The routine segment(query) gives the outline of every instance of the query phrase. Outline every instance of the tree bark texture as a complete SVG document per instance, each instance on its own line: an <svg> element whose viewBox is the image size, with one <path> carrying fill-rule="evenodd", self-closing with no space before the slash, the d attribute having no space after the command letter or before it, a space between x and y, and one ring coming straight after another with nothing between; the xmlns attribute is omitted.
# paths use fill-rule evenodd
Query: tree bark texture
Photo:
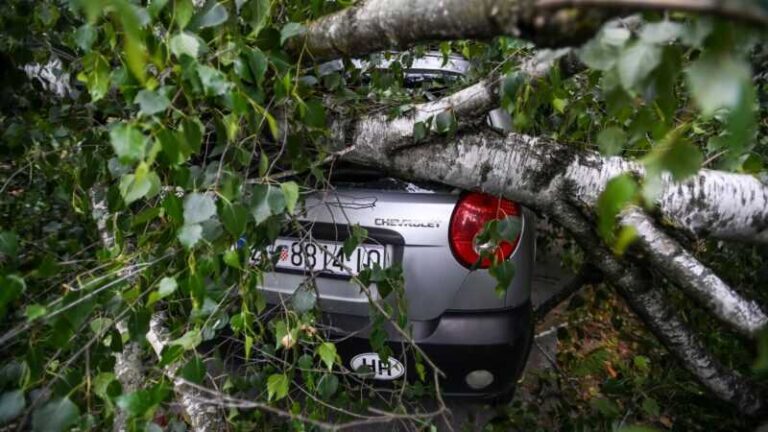
<svg viewBox="0 0 768 432"><path fill-rule="evenodd" d="M639 242L652 265L659 269L679 287L714 313L716 317L733 328L749 336L755 336L768 322L768 318L757 303L745 299L737 293L712 271L704 265L676 241L657 227L651 218L638 209L633 207L624 212L621 218L622 224L635 228Z"/></svg>
<svg viewBox="0 0 768 432"><path fill-rule="evenodd" d="M479 190L506 197L533 208L538 208L542 196L555 181L566 183L570 192L570 199L592 209L609 180L624 173L641 177L646 173L642 164L617 157L604 157L593 151L582 151L548 140L514 133L504 136L488 131L476 131L458 134L454 137L439 137L431 142L401 149L387 156L388 138L401 142L407 141L406 125L400 124L395 130L378 118L369 123L365 119L353 126L348 141L356 148L345 155L345 159L366 165L380 167L406 177L439 182L466 189ZM752 176L708 170L702 171L682 182L676 182L668 175L662 175L662 187L656 204L661 215L675 226L693 235L768 244L768 187Z"/></svg>
<svg viewBox="0 0 768 432"><path fill-rule="evenodd" d="M206 402L197 389L185 383L183 379L177 377L178 369L182 366L178 363L174 363L165 367L164 374L174 382L174 389L178 399L189 419L192 430L198 432L220 432L228 430L226 422L220 414L218 406ZM159 359L163 350L168 344L170 338L165 326L165 316L163 312L155 312L150 321L150 328L146 337Z"/></svg>
<svg viewBox="0 0 768 432"><path fill-rule="evenodd" d="M143 351L140 345L133 341L129 341L124 344L122 351L115 354L114 373L121 385L123 392L128 393L135 392L141 388L145 380L142 359ZM106 189L96 186L91 189L90 194L92 209L92 217L96 224L102 245L106 249L112 249L115 245L115 238L108 226L109 216L106 200ZM113 424L113 431L118 432L128 431L127 413L121 409L117 411ZM122 320L116 323L116 327L122 336L127 332L127 322ZM119 276L125 276L126 272L121 270Z"/></svg>
<svg viewBox="0 0 768 432"><path fill-rule="evenodd" d="M677 358L688 371L717 397L732 404L741 412L750 416L760 415L765 409L764 397L754 383L726 367L713 356L693 331L686 326L659 288L655 288L649 275L631 263L623 262L604 246L586 219L564 200L552 198L549 202L549 212L557 222L570 232L579 243L591 262L599 268L651 331Z"/></svg>
<svg viewBox="0 0 768 432"><path fill-rule="evenodd" d="M193 431L200 432L216 432L226 430L226 423L220 416L216 407L202 403L198 397L198 391L184 384L180 379L176 378L176 373L180 366L176 363L165 367L165 374L173 380L176 393L180 403L189 418ZM124 393L129 393L139 390L144 382L142 355L143 351L137 342L127 342L120 353L116 354L116 360L114 368L116 376L120 382ZM93 187L90 192L92 207L92 217L96 223L103 247L109 250L115 246L115 239L108 226L109 214L106 204L105 189L100 187ZM167 331L163 328L164 317L163 313L155 313L150 321L150 329L146 336L159 358L167 342ZM122 432L128 430L127 417L125 412L119 411L116 415L113 427L114 432ZM122 335L127 332L127 323L120 321L116 325Z"/></svg>
<svg viewBox="0 0 768 432"><path fill-rule="evenodd" d="M295 52L305 49L316 59L330 59L348 56L353 57L389 49L403 50L417 43L441 40L472 39L487 39L503 35L517 36L533 41L539 46L573 46L579 44L594 33L603 22L619 14L651 10L674 10L713 14L763 26L768 25L768 8L747 0L480 0L367 0L309 23L304 34L291 40L289 47Z"/></svg>

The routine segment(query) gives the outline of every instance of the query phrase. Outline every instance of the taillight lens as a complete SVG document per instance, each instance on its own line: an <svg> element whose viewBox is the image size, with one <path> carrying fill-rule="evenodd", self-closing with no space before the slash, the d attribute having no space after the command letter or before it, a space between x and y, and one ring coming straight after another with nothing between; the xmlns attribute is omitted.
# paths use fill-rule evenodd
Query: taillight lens
<svg viewBox="0 0 768 432"><path fill-rule="evenodd" d="M452 214L449 230L449 241L452 252L458 261L466 267L474 267L480 260L478 268L488 268L491 264L491 260L487 258L480 259L479 248L475 240L477 236L483 229L486 223L494 219L499 220L509 217L520 217L520 208L518 204L508 200L481 193L472 192L464 195L460 198ZM519 234L512 242L502 242L493 252L499 260L505 260L513 253L519 241Z"/></svg>

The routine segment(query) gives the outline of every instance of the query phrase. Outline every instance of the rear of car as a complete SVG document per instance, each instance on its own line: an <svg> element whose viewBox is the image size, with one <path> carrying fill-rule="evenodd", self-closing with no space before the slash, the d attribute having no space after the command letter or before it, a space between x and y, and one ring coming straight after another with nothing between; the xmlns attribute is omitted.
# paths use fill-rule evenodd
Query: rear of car
<svg viewBox="0 0 768 432"><path fill-rule="evenodd" d="M324 320L333 330L339 352L347 368L356 370L364 366L374 380L415 379L414 361L403 352L403 338L391 324L387 324L388 344L394 354L386 363L372 350L369 338L372 330L368 295L350 277L369 267L401 266L404 278L404 293L412 338L445 375L440 387L448 395L495 397L510 395L525 363L531 343L530 285L535 251L533 214L513 203L483 194L448 189L432 185L418 185L388 178L380 173L352 169L349 173L339 172L333 189L316 193L307 199L299 217L305 229L301 234L288 234L276 240L273 251L277 259L274 271L265 276L262 288L269 303L278 304L287 300L308 277L314 279ZM496 293L496 282L477 253L476 237L487 221L506 217L520 218L522 228L516 241L502 246L500 253L514 264L516 272L511 284L501 296ZM364 228L368 235L358 247L346 254L342 251L345 240L356 232L356 226ZM380 291L374 282L369 293L375 301L381 297ZM390 294L383 301L393 302L395 294Z"/></svg>
<svg viewBox="0 0 768 432"><path fill-rule="evenodd" d="M300 232L286 233L275 242L272 251L277 260L273 272L266 274L262 288L271 304L285 302L308 279L313 280L324 322L332 329L338 350L346 367L354 371L365 370L366 375L381 383L417 377L414 360L408 353L402 335L390 324L385 325L387 344L394 355L384 363L371 347L372 324L370 298L395 304L397 294L373 284L366 293L351 279L366 268L401 268L404 279L404 295L411 338L445 375L440 387L445 394L491 398L510 396L525 364L532 341L532 325L530 293L535 251L534 217L532 213L516 204L483 194L450 189L440 185L415 184L389 178L383 173L361 167L348 166L334 169L330 189L316 193L307 199L299 218L304 228ZM478 253L485 246L476 242L477 235L488 220L519 217L522 227L517 240L501 245L499 257L514 263L515 275L506 291L498 296L496 279L489 273L487 260L480 260ZM427 53L411 60L402 72L405 87L426 86L428 99L438 97L434 92L465 76L470 68L470 63L458 56L445 57L440 53ZM383 55L367 61L352 60L353 65L366 76L369 72L387 69L393 62L391 55ZM488 126L502 133L510 129L511 121L507 112L497 108L488 114ZM343 242L360 231L363 227L368 235L358 247L344 253ZM319 74L343 73L344 65L340 60L319 65Z"/></svg>

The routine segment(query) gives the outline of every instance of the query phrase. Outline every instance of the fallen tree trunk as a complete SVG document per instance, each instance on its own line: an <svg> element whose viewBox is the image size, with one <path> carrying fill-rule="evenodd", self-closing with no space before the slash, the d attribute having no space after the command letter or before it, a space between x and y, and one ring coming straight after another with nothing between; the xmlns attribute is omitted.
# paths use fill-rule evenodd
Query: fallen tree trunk
<svg viewBox="0 0 768 432"><path fill-rule="evenodd" d="M492 132L476 131L459 134L446 142L434 142L403 148L391 155L387 155L388 142L374 139L388 134L387 125L377 121L367 124L365 119L351 128L350 138L338 137L339 142L349 142L354 149L345 154L344 158L361 164L379 167L407 177L439 182L466 189L481 190L512 199L534 208L539 205L540 198L556 180L568 184L571 199L593 209L608 180L626 172L641 178L646 172L641 164L616 157L602 157L596 152L582 151L548 140L517 134L502 136ZM662 176L662 188L657 202L659 213L676 227L693 235L748 242L768 243L768 187L752 176L702 169L698 174L682 182L676 182L668 175ZM373 129L383 129L379 135Z"/></svg>
<svg viewBox="0 0 768 432"><path fill-rule="evenodd" d="M713 14L764 26L768 24L768 10L751 1L694 0L444 0L440 1L422 0L368 0L321 18L308 24L306 33L290 41L292 50L298 52L304 49L317 59L330 59L347 56L359 56L388 49L405 49L415 44L433 40L486 39L502 35L518 36L533 41L539 46L571 46L579 44L592 35L603 22L619 14L648 10L674 10Z"/></svg>

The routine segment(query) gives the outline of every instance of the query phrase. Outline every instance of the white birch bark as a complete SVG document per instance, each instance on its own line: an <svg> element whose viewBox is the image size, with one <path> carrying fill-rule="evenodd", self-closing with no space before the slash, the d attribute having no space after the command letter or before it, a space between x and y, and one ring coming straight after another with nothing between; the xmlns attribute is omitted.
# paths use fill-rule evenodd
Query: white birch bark
<svg viewBox="0 0 768 432"><path fill-rule="evenodd" d="M646 173L641 164L616 157L602 157L596 152L576 150L549 140L518 134L504 136L484 131L459 134L455 138L404 148L390 156L378 149L388 149L387 139L404 142L408 122L399 123L392 133L389 124L375 118L370 122L363 120L351 128L351 144L355 149L345 154L345 159L367 165L380 167L406 177L439 182L466 189L481 190L509 198L534 208L541 207L542 198L552 183L561 181L569 186L569 199L588 208L593 208L609 179L624 173L642 176ZM702 169L698 174L682 182L674 182L670 176L662 176L660 192L656 203L662 216L675 227L697 236L757 243L768 243L768 187L753 176ZM336 137L343 143L345 137Z"/></svg>
<svg viewBox="0 0 768 432"><path fill-rule="evenodd" d="M142 358L143 351L138 343L129 340L125 343L121 352L115 354L114 374L120 383L124 393L131 393L140 389L144 381L144 374ZM90 192L92 211L92 217L96 223L102 246L106 249L112 249L115 245L115 238L107 226L109 215L106 202L105 189L100 187L93 187ZM117 411L113 424L113 431L118 432L124 432L128 430L127 413L122 410ZM116 323L116 327L121 336L127 334L127 323L124 319ZM121 270L118 274L121 278L126 276L126 272Z"/></svg>
<svg viewBox="0 0 768 432"><path fill-rule="evenodd" d="M174 388L181 405L190 420L193 432L217 432L226 430L226 423L219 414L216 407L203 403L198 397L198 391L186 385L180 380L175 377L180 365L172 364L165 368L165 373L174 383ZM129 341L123 346L123 351L115 355L116 359L114 370L116 376L121 384L124 393L130 393L138 390L142 387L144 380L142 357L143 352L140 345L135 342ZM94 187L90 192L92 207L92 216L96 223L103 246L108 249L115 247L115 239L107 225L109 218L104 188ZM150 344L159 358L164 347L168 343L167 332L163 327L164 315L161 311L153 315L150 321L150 329L146 336ZM114 432L128 431L127 414L121 410L116 415L113 427ZM127 333L127 322L119 321L116 325L121 335ZM126 275L124 271L119 273L122 276Z"/></svg>
<svg viewBox="0 0 768 432"><path fill-rule="evenodd" d="M624 212L621 217L622 224L634 227L639 241L651 264L690 296L706 306L719 319L733 328L749 336L755 336L768 322L768 318L757 303L743 298L730 287L710 269L704 265L676 241L655 226L654 221L640 210L633 207Z"/></svg>
<svg viewBox="0 0 768 432"><path fill-rule="evenodd" d="M486 39L502 35L512 35L532 40L540 46L573 46L595 32L604 21L618 14L649 10L674 10L713 14L760 25L768 25L768 9L749 1L695 0L368 0L308 23L306 33L290 41L290 46L295 52L305 48L315 59L330 59L347 56L354 57L388 49L405 49L416 44L435 40Z"/></svg>
<svg viewBox="0 0 768 432"><path fill-rule="evenodd" d="M173 381L176 395L188 418L193 431L200 432L220 432L228 430L226 422L220 414L217 405L205 402L205 398L201 397L200 391L192 386L186 384L183 379L177 377L177 373L181 366L178 362L165 367L164 372L167 377ZM170 340L168 332L164 327L165 317L164 312L155 312L150 321L150 328L146 335L148 341L159 359L163 350Z"/></svg>

